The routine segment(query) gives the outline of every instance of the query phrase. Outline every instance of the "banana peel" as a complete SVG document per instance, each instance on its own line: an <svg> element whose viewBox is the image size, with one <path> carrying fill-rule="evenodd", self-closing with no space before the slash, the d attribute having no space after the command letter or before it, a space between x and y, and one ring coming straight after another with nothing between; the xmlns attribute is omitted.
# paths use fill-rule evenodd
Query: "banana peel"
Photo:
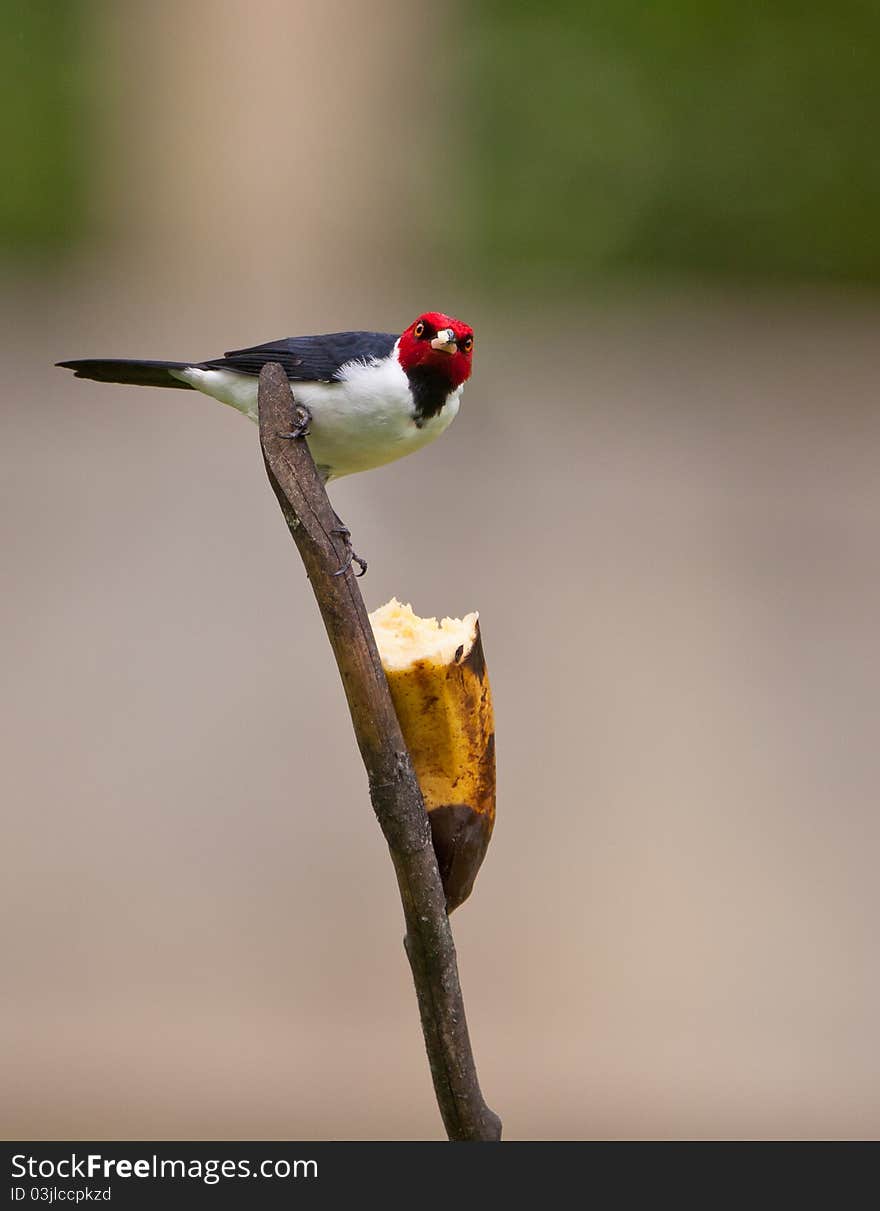
<svg viewBox="0 0 880 1211"><path fill-rule="evenodd" d="M495 742L492 697L484 659L477 612L460 619L421 619L410 607L393 599L369 615L400 725L414 765L428 813L432 837L449 913L469 896L492 834L495 816Z"/></svg>

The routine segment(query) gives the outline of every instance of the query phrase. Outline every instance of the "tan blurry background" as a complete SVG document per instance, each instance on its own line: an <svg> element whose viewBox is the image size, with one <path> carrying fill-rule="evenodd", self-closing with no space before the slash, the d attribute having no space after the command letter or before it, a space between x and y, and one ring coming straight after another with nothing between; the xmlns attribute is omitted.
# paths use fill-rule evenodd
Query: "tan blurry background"
<svg viewBox="0 0 880 1211"><path fill-rule="evenodd" d="M880 1129L877 925L878 647L878 295L819 275L798 281L642 274L640 286L613 276L472 271L465 197L475 181L444 145L444 115L468 115L461 65L436 33L436 9L386 0L365 7L338 3L151 1L84 6L75 44L85 74L78 147L87 164L77 229L57 252L7 258L3 285L2 599L3 957L1 1134L15 1138L437 1138L440 1133L407 965L396 888L315 604L263 473L255 428L202 396L84 384L51 367L58 358L99 355L195 358L286 334L363 327L399 329L425 307L461 314L477 331L476 372L450 434L417 457L334 486L333 499L371 565L363 587L369 609L396 593L425 615L480 610L497 711L499 797L497 830L473 898L453 918L480 1080L510 1139L618 1137L875 1137Z"/></svg>

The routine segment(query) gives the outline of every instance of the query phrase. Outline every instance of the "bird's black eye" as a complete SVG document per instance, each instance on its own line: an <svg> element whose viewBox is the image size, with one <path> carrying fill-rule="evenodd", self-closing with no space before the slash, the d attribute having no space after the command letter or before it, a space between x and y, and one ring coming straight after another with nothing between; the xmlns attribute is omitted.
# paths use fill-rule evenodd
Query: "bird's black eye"
<svg viewBox="0 0 880 1211"><path fill-rule="evenodd" d="M470 352L473 346L473 337L469 336L463 341L462 345L462 349L466 352Z"/></svg>
<svg viewBox="0 0 880 1211"><path fill-rule="evenodd" d="M416 324L414 331L414 335L417 339L421 339L425 332L425 326L424 322L420 321Z"/></svg>

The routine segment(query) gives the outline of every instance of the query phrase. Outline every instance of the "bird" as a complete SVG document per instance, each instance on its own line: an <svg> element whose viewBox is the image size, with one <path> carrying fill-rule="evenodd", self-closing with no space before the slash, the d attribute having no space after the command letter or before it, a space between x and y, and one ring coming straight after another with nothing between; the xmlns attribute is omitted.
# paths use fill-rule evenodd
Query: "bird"
<svg viewBox="0 0 880 1211"><path fill-rule="evenodd" d="M196 362L107 359L82 359L55 363L85 380L155 387L197 390L234 408L258 422L258 377L263 366L274 361L284 367L298 411L291 437L305 436L323 482L384 465L420 449L441 436L458 414L462 391L473 370L474 332L470 326L444 313L429 311L420 315L400 334L358 331L287 338L225 353L223 357Z"/></svg>

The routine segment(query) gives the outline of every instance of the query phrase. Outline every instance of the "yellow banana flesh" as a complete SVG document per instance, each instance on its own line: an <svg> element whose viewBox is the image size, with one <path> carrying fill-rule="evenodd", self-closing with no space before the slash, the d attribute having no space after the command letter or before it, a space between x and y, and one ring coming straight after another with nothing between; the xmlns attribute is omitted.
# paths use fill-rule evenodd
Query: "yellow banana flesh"
<svg viewBox="0 0 880 1211"><path fill-rule="evenodd" d="M492 697L482 649L478 615L472 612L461 619L421 619L409 607L393 599L369 615L396 711L424 797L449 913L468 897L491 836L495 815L495 742Z"/></svg>

